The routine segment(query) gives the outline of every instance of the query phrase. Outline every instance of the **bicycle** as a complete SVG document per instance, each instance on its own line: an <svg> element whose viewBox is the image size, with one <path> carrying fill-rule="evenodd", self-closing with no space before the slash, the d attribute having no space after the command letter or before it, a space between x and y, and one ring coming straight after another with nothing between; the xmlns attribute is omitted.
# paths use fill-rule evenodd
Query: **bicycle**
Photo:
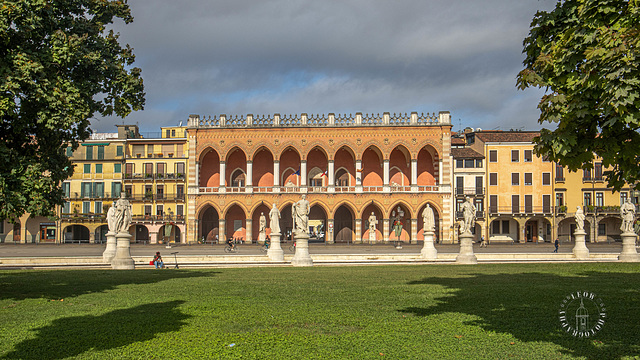
<svg viewBox="0 0 640 360"><path fill-rule="evenodd" d="M226 245L224 249L224 252L229 253L236 253L238 252L238 248L234 246L234 247L229 246L231 245Z"/></svg>
<svg viewBox="0 0 640 360"><path fill-rule="evenodd" d="M295 252L296 246L296 242L294 241L289 247L288 249L290 250L288 251Z"/></svg>
<svg viewBox="0 0 640 360"><path fill-rule="evenodd" d="M260 250L263 252L268 252L268 251L270 244L268 243L266 243L264 244L260 247Z"/></svg>

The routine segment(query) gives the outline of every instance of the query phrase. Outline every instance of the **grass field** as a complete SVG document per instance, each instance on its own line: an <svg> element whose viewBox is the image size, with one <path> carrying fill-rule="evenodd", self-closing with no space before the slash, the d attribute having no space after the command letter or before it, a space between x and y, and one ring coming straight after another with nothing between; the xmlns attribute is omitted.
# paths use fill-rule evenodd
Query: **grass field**
<svg viewBox="0 0 640 360"><path fill-rule="evenodd" d="M640 266L636 264L516 264L461 266L389 266L107 271L96 270L0 271L0 359L123 359L207 359L212 358L303 359L312 358L335 359L479 359L640 358ZM591 338L574 337L562 330L559 315L560 305L566 296L577 291L588 291L596 294L606 306L605 325Z"/></svg>

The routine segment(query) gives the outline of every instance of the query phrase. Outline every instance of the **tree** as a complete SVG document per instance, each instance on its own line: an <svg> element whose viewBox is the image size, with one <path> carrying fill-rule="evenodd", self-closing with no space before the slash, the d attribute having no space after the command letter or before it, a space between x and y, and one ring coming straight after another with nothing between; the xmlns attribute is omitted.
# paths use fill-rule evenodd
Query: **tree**
<svg viewBox="0 0 640 360"><path fill-rule="evenodd" d="M533 19L529 35L524 41L525 67L517 76L517 85L520 89L538 87L546 90L538 106L541 111L539 123L557 123L556 130L543 129L536 141L536 152L572 170L591 168L594 157L600 157L604 166L612 169L605 172L609 186L619 190L625 183L636 185L640 179L640 52L640 0L566 0L558 3L553 11L537 13Z"/></svg>
<svg viewBox="0 0 640 360"><path fill-rule="evenodd" d="M134 55L129 45L122 47L118 41L119 35L105 27L119 17L127 24L133 21L127 1L91 0L4 0L0 6L0 221L8 218L13 220L26 212L36 215L51 216L55 215L55 206L63 203L62 181L74 173L64 149L67 145L76 150L80 141L87 139L90 134L90 120L97 112L103 116L116 115L125 118L131 111L142 109L144 104L143 82L140 69L133 67Z"/></svg>

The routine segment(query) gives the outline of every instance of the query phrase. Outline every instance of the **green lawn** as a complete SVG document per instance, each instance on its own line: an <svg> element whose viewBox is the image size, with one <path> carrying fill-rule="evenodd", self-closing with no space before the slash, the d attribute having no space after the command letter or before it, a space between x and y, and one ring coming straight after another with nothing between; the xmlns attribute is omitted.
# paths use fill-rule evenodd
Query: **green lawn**
<svg viewBox="0 0 640 360"><path fill-rule="evenodd" d="M227 269L104 271L100 270L0 271L0 359L56 359L69 358L92 359L126 358L139 359L204 359L213 358L304 359L308 358L337 359L451 359L484 358L489 359L640 358L640 265L634 264L517 264L458 266L453 265ZM607 319L601 331L591 338L576 338L562 331L558 313L563 299L574 291L589 291L599 296L606 306Z"/></svg>

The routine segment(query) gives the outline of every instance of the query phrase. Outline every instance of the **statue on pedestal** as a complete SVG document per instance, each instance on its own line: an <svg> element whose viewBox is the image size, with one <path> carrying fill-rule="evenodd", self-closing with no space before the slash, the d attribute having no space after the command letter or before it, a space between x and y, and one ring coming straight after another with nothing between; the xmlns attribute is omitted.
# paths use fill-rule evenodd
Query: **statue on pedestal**
<svg viewBox="0 0 640 360"><path fill-rule="evenodd" d="M427 204L423 212L422 217L423 215L424 230L427 231L433 232L435 229L435 223L434 212L430 205L431 204Z"/></svg>
<svg viewBox="0 0 640 360"><path fill-rule="evenodd" d="M584 226L585 216L583 211L581 207L577 206L576 212L575 214L576 230L579 231L584 231Z"/></svg>
<svg viewBox="0 0 640 360"><path fill-rule="evenodd" d="M123 192L120 197L115 204L115 229L117 233L127 233L132 220L131 206L128 200L127 201Z"/></svg>
<svg viewBox="0 0 640 360"><path fill-rule="evenodd" d="M396 211L393 211L392 214L393 226L396 237L396 240L399 241L402 233L403 224L404 216L404 211L398 206L397 210L397 214L396 216Z"/></svg>
<svg viewBox="0 0 640 360"><path fill-rule="evenodd" d="M375 241L376 239L376 226L378 223L378 221L376 217L374 212L371 212L371 214L368 220L369 224L369 240L371 241Z"/></svg>
<svg viewBox="0 0 640 360"><path fill-rule="evenodd" d="M306 199L306 195L303 194L301 200L293 204L292 209L292 214L295 227L294 232L309 234L308 223L308 217L310 209L309 203Z"/></svg>
<svg viewBox="0 0 640 360"><path fill-rule="evenodd" d="M273 206L269 213L270 221L270 225L271 233L274 233L279 234L280 232L280 227L279 223L281 215L275 203L273 203Z"/></svg>
<svg viewBox="0 0 640 360"><path fill-rule="evenodd" d="M263 212L262 211L259 220L259 233L263 233L266 232L266 218Z"/></svg>
<svg viewBox="0 0 640 360"><path fill-rule="evenodd" d="M460 228L460 233L471 233L471 229L475 226L475 219L476 209L472 202L471 197L469 197L466 202L463 203L461 209L463 213L463 222Z"/></svg>
<svg viewBox="0 0 640 360"><path fill-rule="evenodd" d="M620 215L622 219L622 223L620 229L624 233L634 233L633 225L635 221L636 211L635 205L631 203L630 199L626 199L626 201L621 205L620 210Z"/></svg>
<svg viewBox="0 0 640 360"><path fill-rule="evenodd" d="M116 202L113 202L107 213L106 217L108 225L109 232L115 233L117 232L116 225Z"/></svg>

